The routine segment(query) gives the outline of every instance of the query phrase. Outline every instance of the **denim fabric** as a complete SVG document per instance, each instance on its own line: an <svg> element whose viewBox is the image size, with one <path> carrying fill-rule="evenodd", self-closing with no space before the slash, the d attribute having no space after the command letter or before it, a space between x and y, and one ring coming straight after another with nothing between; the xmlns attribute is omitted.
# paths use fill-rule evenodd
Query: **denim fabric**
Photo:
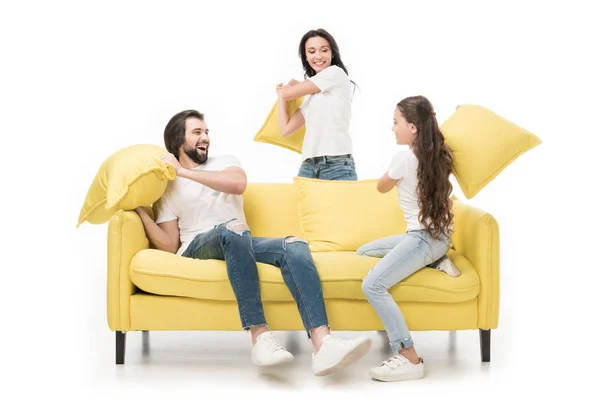
<svg viewBox="0 0 600 400"><path fill-rule="evenodd" d="M396 351L413 346L413 341L402 313L398 305L388 291L393 286L422 268L445 256L450 246L449 236L444 236L439 240L435 240L424 230L418 230L376 240L360 247L356 252L360 255L382 258L370 271L363 281L362 289L366 297L380 318L386 330L392 349Z"/></svg>
<svg viewBox="0 0 600 400"><path fill-rule="evenodd" d="M307 242L301 239L291 237L283 238L265 238L253 237L248 229L238 232L228 229L229 222L217 225L214 229L196 236L181 256L199 259L216 259L225 261L229 280L235 294L243 329L258 325L267 325L264 314L259 285L257 262L273 265L281 269L283 279L295 300L305 328L309 336L312 329L328 324L320 278L318 274Z"/></svg>
<svg viewBox="0 0 600 400"><path fill-rule="evenodd" d="M356 181L357 177L355 165L352 155L348 154L349 155L329 156L324 156L309 158L303 161L299 170L298 176L301 177L326 180L351 180Z"/></svg>

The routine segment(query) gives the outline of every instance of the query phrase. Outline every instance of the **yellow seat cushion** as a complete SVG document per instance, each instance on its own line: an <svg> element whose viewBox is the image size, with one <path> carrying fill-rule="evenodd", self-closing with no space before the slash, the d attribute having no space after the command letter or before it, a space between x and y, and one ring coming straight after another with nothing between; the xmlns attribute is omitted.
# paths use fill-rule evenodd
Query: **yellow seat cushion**
<svg viewBox="0 0 600 400"><path fill-rule="evenodd" d="M485 108L477 105L461 105L450 118L443 123L440 128L454 157L453 172L465 196L469 199L473 197L487 185L504 169L521 155L541 143L540 139L526 130Z"/></svg>
<svg viewBox="0 0 600 400"><path fill-rule="evenodd" d="M90 186L83 205L81 209L77 226L86 221L93 224L101 224L107 222L119 209L126 210L132 210L140 206L149 206L158 200L165 191L168 181L175 179L176 173L173 167L164 163L159 156L168 152L165 149L155 145L147 144L137 144L119 150L106 159L101 166Z"/></svg>
<svg viewBox="0 0 600 400"><path fill-rule="evenodd" d="M301 154L303 142L306 130L304 125L297 132L290 136L286 137L281 137L278 121L278 103L276 102L273 106L263 125L257 133L254 138L255 141L276 145ZM287 107L288 115L291 117L295 111L299 108L302 103L304 98L303 97L295 100L288 101Z"/></svg>
<svg viewBox="0 0 600 400"><path fill-rule="evenodd" d="M235 296L228 280L225 262L218 260L195 260L156 250L148 249L138 252L131 262L130 274L132 282L143 291L160 295L177 296L208 300L235 301ZM462 273L459 278L452 278L442 272L429 268L424 268L393 287L389 291L397 302L436 302L445 303L462 302L476 298L479 292L479 279L475 270L466 258L451 250L448 255ZM326 252L312 254L321 280L325 299L337 299L366 300L362 291L362 281L369 271L381 259L358 255L354 252ZM282 277L280 269L274 266L258 263L261 295L263 301L294 301Z"/></svg>
<svg viewBox="0 0 600 400"><path fill-rule="evenodd" d="M354 251L364 244L383 237L406 232L406 223L398 203L396 189L384 194L377 191L376 186L377 180L347 181L332 181L295 177L294 182L298 197L298 211L303 238L309 242L311 251L315 252L328 251Z"/></svg>

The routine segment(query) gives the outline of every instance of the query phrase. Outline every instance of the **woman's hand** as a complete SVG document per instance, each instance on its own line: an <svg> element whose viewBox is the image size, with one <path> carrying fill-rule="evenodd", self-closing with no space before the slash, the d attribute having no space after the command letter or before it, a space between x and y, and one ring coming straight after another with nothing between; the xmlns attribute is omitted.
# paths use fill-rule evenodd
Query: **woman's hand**
<svg viewBox="0 0 600 400"><path fill-rule="evenodd" d="M292 79L286 84L288 85L282 85L284 84L280 83L276 86L276 92L278 96L281 96L283 89L287 87L291 87L299 83L297 80L293 79Z"/></svg>
<svg viewBox="0 0 600 400"><path fill-rule="evenodd" d="M281 97L284 87L285 86L281 83L279 83L276 87L276 92L279 98L280 97Z"/></svg>

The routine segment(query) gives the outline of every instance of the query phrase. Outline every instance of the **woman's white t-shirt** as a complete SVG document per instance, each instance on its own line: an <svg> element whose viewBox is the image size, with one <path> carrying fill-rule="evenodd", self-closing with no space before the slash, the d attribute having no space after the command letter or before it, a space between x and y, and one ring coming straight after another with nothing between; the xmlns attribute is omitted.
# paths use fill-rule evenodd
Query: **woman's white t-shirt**
<svg viewBox="0 0 600 400"><path fill-rule="evenodd" d="M349 127L351 115L351 83L348 76L340 67L333 65L326 68L309 79L319 88L320 92L306 96L300 108L305 120L306 131L302 149L302 159L319 156L352 154L352 143L349 131Z"/></svg>

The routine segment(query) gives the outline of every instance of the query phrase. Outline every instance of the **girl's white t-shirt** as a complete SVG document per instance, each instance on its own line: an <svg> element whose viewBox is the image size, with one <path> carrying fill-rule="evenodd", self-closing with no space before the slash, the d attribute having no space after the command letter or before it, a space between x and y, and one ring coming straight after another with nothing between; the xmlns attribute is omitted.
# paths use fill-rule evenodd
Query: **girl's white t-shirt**
<svg viewBox="0 0 600 400"><path fill-rule="evenodd" d="M418 167L418 160L412 150L404 150L399 152L393 159L388 170L388 176L392 179L398 180L396 184L398 191L398 198L401 210L402 209L407 226L406 231L425 229L418 220L419 212L418 197L417 193L418 183L417 175Z"/></svg>
<svg viewBox="0 0 600 400"><path fill-rule="evenodd" d="M348 76L340 67L333 65L326 68L309 79L319 88L320 92L306 96L300 108L305 120L306 131L302 149L302 159L319 156L352 154L352 143L349 131L349 127L351 115L351 83Z"/></svg>
<svg viewBox="0 0 600 400"><path fill-rule="evenodd" d="M388 170L388 176L392 179L398 180L396 184L398 191L398 198L401 210L402 209L407 226L406 231L425 229L425 226L419 222L418 190L418 160L413 151L409 148L408 150L400 151L393 159ZM454 230L454 223L447 228L451 231ZM431 221L427 218L426 222Z"/></svg>

